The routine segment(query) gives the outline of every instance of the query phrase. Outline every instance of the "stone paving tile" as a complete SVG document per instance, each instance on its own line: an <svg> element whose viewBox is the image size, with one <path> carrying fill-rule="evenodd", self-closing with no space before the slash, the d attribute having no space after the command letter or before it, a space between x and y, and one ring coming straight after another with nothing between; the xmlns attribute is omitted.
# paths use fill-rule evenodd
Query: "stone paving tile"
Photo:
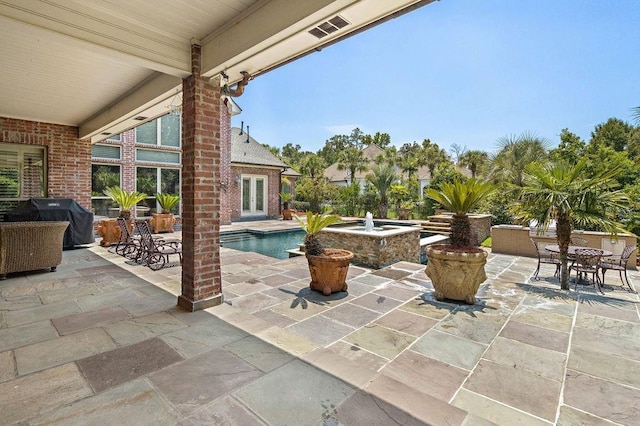
<svg viewBox="0 0 640 426"><path fill-rule="evenodd" d="M253 315L266 321L272 325L277 326L281 328L285 328L290 325L296 323L296 320L290 317L275 312L270 309L265 309L254 313Z"/></svg>
<svg viewBox="0 0 640 426"><path fill-rule="evenodd" d="M453 405L476 415L497 425L512 426L512 425L525 426L550 426L549 422L527 414L521 411L474 392L471 392L462 388L452 401ZM572 426L578 424L573 422Z"/></svg>
<svg viewBox="0 0 640 426"><path fill-rule="evenodd" d="M249 335L247 333L216 318L210 320L193 326L160 336L161 339L173 348L185 358L191 358L214 349L219 348L230 343L243 339Z"/></svg>
<svg viewBox="0 0 640 426"><path fill-rule="evenodd" d="M437 398L443 401L449 401L470 373L467 371L412 351L405 351L381 370L382 374L407 385L419 391Z"/></svg>
<svg viewBox="0 0 640 426"><path fill-rule="evenodd" d="M603 353L591 350L587 348L576 346L572 347L567 368L596 377L640 389L640 360L633 360L607 353Z"/></svg>
<svg viewBox="0 0 640 426"><path fill-rule="evenodd" d="M96 284L86 283L75 287L46 291L39 291L38 294L43 304L49 304L67 300L73 300L80 296L95 295L102 293Z"/></svg>
<svg viewBox="0 0 640 426"><path fill-rule="evenodd" d="M269 308L274 312L285 315L294 319L300 321L325 311L329 308L325 306L308 301L305 297L298 297L290 301L285 301Z"/></svg>
<svg viewBox="0 0 640 426"><path fill-rule="evenodd" d="M411 348L412 350L435 359L471 371L487 348L487 345L449 334L432 329L419 339L415 343Z"/></svg>
<svg viewBox="0 0 640 426"><path fill-rule="evenodd" d="M372 382L365 390L377 398L392 404L427 424L432 425L462 425L467 415L466 411L448 404L436 398L418 391L413 388L386 376L382 375Z"/></svg>
<svg viewBox="0 0 640 426"><path fill-rule="evenodd" d="M239 283L231 285L227 287L227 290L236 294L240 296L244 296L264 291L270 289L271 287L265 284L258 282L254 283L244 282Z"/></svg>
<svg viewBox="0 0 640 426"><path fill-rule="evenodd" d="M138 379L64 407L30 421L29 425L65 425L76 424L80 425L119 424L123 423L140 426L145 425L153 426L158 425L174 425L178 419L178 414L170 407L147 381L143 379Z"/></svg>
<svg viewBox="0 0 640 426"><path fill-rule="evenodd" d="M409 276L413 273L410 271L400 269L396 269L392 266L383 269L377 270L371 273L371 275L390 279L391 280L400 280Z"/></svg>
<svg viewBox="0 0 640 426"><path fill-rule="evenodd" d="M301 291L300 288L289 285L280 285L262 292L267 295L283 301L288 300L298 297L298 293Z"/></svg>
<svg viewBox="0 0 640 426"><path fill-rule="evenodd" d="M119 345L127 345L135 343L164 334L173 332L187 327L187 325L173 316L166 312L158 313L122 321L112 324L106 326L105 329Z"/></svg>
<svg viewBox="0 0 640 426"><path fill-rule="evenodd" d="M236 298L229 302L232 306L237 307L248 312L254 312L279 304L281 301L278 299L267 295L262 293L253 294Z"/></svg>
<svg viewBox="0 0 640 426"><path fill-rule="evenodd" d="M5 381L11 380L17 377L16 370L14 355L12 351L6 351L0 353L0 383L7 382Z"/></svg>
<svg viewBox="0 0 640 426"><path fill-rule="evenodd" d="M233 285L241 283L245 283L254 280L258 280L259 276L246 272L239 272L241 273L229 274L224 274L225 281Z"/></svg>
<svg viewBox="0 0 640 426"><path fill-rule="evenodd" d="M316 348L318 345L305 338L275 326L254 334L257 335L256 336L273 345L295 356L299 356L309 352Z"/></svg>
<svg viewBox="0 0 640 426"><path fill-rule="evenodd" d="M395 299L402 302L405 302L413 298L418 296L428 290L423 288L419 290L417 289L395 283L385 285L385 287L374 290L373 294Z"/></svg>
<svg viewBox="0 0 640 426"><path fill-rule="evenodd" d="M51 304L22 309L21 310L5 312L4 318L8 327L13 327L64 316L81 312L81 307L72 300L70 301L64 301Z"/></svg>
<svg viewBox="0 0 640 426"><path fill-rule="evenodd" d="M388 312L402 304L402 302L382 295L378 295L373 293L369 293L359 297L349 302L372 310L377 312L384 313Z"/></svg>
<svg viewBox="0 0 640 426"><path fill-rule="evenodd" d="M39 321L41 322L32 323L16 327L0 329L0 353L12 349L13 349L51 339L54 339L59 336L55 329L52 325L50 321Z"/></svg>
<svg viewBox="0 0 640 426"><path fill-rule="evenodd" d="M617 319L636 323L640 322L640 316L634 303L593 303L583 302L578 305L578 314L588 313L588 314Z"/></svg>
<svg viewBox="0 0 640 426"><path fill-rule="evenodd" d="M293 360L293 356L286 352L253 336L248 336L244 338L225 345L224 349L229 351L245 361L250 363L263 372L267 373Z"/></svg>
<svg viewBox="0 0 640 426"><path fill-rule="evenodd" d="M464 388L508 405L549 421L554 421L561 390L561 382L545 378L535 373L518 366L508 365L503 365L482 359L478 364L468 381L464 384Z"/></svg>
<svg viewBox="0 0 640 426"><path fill-rule="evenodd" d="M640 389L631 388L574 371L568 370L563 394L565 404L614 422L627 425L635 425L640 424L640 411L638 401L640 401Z"/></svg>
<svg viewBox="0 0 640 426"><path fill-rule="evenodd" d="M288 270L284 272L283 271L283 275L290 277L296 280L301 279L309 279L310 281L310 273L308 267L299 267L299 268Z"/></svg>
<svg viewBox="0 0 640 426"><path fill-rule="evenodd" d="M355 330L355 328L342 324L329 318L317 315L287 327L287 330L303 337L321 346L327 346L341 339Z"/></svg>
<svg viewBox="0 0 640 426"><path fill-rule="evenodd" d="M640 339L640 323L636 323L610 318L588 314L587 313L581 314L579 313L576 319L576 327L586 328L592 330L597 330L601 332L614 335L631 337L636 339Z"/></svg>
<svg viewBox="0 0 640 426"><path fill-rule="evenodd" d="M254 334L261 331L265 330L273 326L272 324L266 321L251 314L244 312L241 311L225 316L224 321L228 322L231 325L249 334Z"/></svg>
<svg viewBox="0 0 640 426"><path fill-rule="evenodd" d="M436 324L438 323L436 320L415 314L407 311L398 310L394 310L375 321L375 323L394 330L417 337L422 336Z"/></svg>
<svg viewBox="0 0 640 426"><path fill-rule="evenodd" d="M610 426L619 425L619 423L615 423L593 415L575 409L562 404L559 410L559 416L556 424L559 426L590 425L597 425Z"/></svg>
<svg viewBox="0 0 640 426"><path fill-rule="evenodd" d="M399 409L393 405L362 391L358 391L339 406L335 410L326 420L325 424L381 426L395 425L412 426L420 426L427 424L413 417L405 411Z"/></svg>
<svg viewBox="0 0 640 426"><path fill-rule="evenodd" d="M317 425L334 413L334 409L355 393L354 389L343 382L299 360L294 360L235 391L232 395L269 424L278 425Z"/></svg>
<svg viewBox="0 0 640 426"><path fill-rule="evenodd" d="M369 292L371 289L371 287L376 287L376 288L389 283L393 281L392 279L385 277L378 276L370 274L365 275L357 277L349 281L349 284L354 283L363 284L369 287Z"/></svg>
<svg viewBox="0 0 640 426"><path fill-rule="evenodd" d="M381 314L379 313L351 303L346 303L322 313L322 316L328 318L335 320L354 328L359 328L379 318Z"/></svg>
<svg viewBox="0 0 640 426"><path fill-rule="evenodd" d="M302 360L324 371L357 388L361 388L365 386L378 375L377 369L373 365L363 364L352 359L346 358L331 349L323 348L318 348L301 357Z"/></svg>
<svg viewBox="0 0 640 426"><path fill-rule="evenodd" d="M85 311L98 310L98 309L116 306L122 303L128 303L138 298L143 298L144 296L138 291L130 289L121 290L98 295L82 296L76 300L84 312Z"/></svg>
<svg viewBox="0 0 640 426"><path fill-rule="evenodd" d="M80 359L113 349L116 345L111 338L103 329L98 328L83 331L58 338L49 340L31 345L18 348L14 351L18 373L21 376L76 360Z"/></svg>
<svg viewBox="0 0 640 426"><path fill-rule="evenodd" d="M517 368L523 368L544 377L558 381L562 381L564 373L564 368L566 360L566 354L519 342L501 337L497 337L493 342L483 357L496 363Z"/></svg>
<svg viewBox="0 0 640 426"><path fill-rule="evenodd" d="M568 347L570 335L569 333L560 332L536 326L515 321L508 321L500 333L500 336L546 349L553 350L559 352L566 353Z"/></svg>
<svg viewBox="0 0 640 426"><path fill-rule="evenodd" d="M95 327L99 327L123 320L130 319L131 315L119 307L111 307L93 311L80 313L52 319L52 322L60 335L64 335L73 333Z"/></svg>
<svg viewBox="0 0 640 426"><path fill-rule="evenodd" d="M575 327L573 331L572 342L572 346L586 347L594 351L611 354L624 357L638 361L640 361L640 341L635 338L624 336L619 336L601 332L597 330L592 330L579 327Z"/></svg>
<svg viewBox="0 0 640 426"><path fill-rule="evenodd" d="M283 273L278 273L270 276L266 276L261 279L264 284L273 287L275 287L290 283L292 280L292 278L284 275Z"/></svg>
<svg viewBox="0 0 640 426"><path fill-rule="evenodd" d="M162 340L154 338L128 346L118 348L77 361L78 366L95 392L100 392L106 389L114 387L183 360L180 355Z"/></svg>
<svg viewBox="0 0 640 426"><path fill-rule="evenodd" d="M541 311L551 312L571 317L575 314L576 304L574 300L568 300L565 302L554 300L550 300L545 297L541 298L528 295L522 302L522 310L529 308Z"/></svg>
<svg viewBox="0 0 640 426"><path fill-rule="evenodd" d="M346 342L365 349L375 354L388 359L393 359L410 345L415 339L415 337L388 329L375 324L370 324L356 331L343 339Z"/></svg>
<svg viewBox="0 0 640 426"><path fill-rule="evenodd" d="M4 312L5 314L12 311L16 311L28 308L37 307L42 305L41 301L37 295L33 295L29 296L26 296L14 298L7 298L3 296L0 300L0 310Z"/></svg>
<svg viewBox="0 0 640 426"><path fill-rule="evenodd" d="M347 293L352 296L357 297L372 292L373 287L354 280L347 281L348 288Z"/></svg>
<svg viewBox="0 0 640 426"><path fill-rule="evenodd" d="M263 426L267 425L259 419L240 403L230 396L224 396L199 410L192 415L180 421L177 425L184 426L221 425Z"/></svg>
<svg viewBox="0 0 640 426"><path fill-rule="evenodd" d="M497 335L507 320L507 316L497 315L483 315L480 322L477 315L461 311L455 311L436 325L434 329L482 343L489 344Z"/></svg>
<svg viewBox="0 0 640 426"><path fill-rule="evenodd" d="M184 415L189 414L212 401L262 377L264 373L252 365L233 354L227 351L215 349L195 357L168 367L149 375L149 378L157 389ZM270 391L277 393L282 392L282 387Z"/></svg>
<svg viewBox="0 0 640 426"><path fill-rule="evenodd" d="M400 307L399 309L434 319L439 320L450 314L455 308L455 306L430 300L426 295L422 295L422 296L411 300Z"/></svg>
<svg viewBox="0 0 640 426"><path fill-rule="evenodd" d="M332 351L343 358L353 361L358 364L368 366L368 367L377 371L389 362L387 360L360 347L341 341L328 347L327 349Z"/></svg>
<svg viewBox="0 0 640 426"><path fill-rule="evenodd" d="M527 308L520 308L511 316L511 320L554 330L562 332L570 332L572 327L572 317L551 312L547 312L538 310L534 310Z"/></svg>
<svg viewBox="0 0 640 426"><path fill-rule="evenodd" d="M152 314L157 312L169 310L177 305L177 298L173 295L163 291L162 294L133 300L129 302L120 303L119 306L125 310L134 317L140 317Z"/></svg>
<svg viewBox="0 0 640 426"><path fill-rule="evenodd" d="M3 424L15 424L45 413L91 395L92 391L74 364L70 363L0 384L0 409Z"/></svg>

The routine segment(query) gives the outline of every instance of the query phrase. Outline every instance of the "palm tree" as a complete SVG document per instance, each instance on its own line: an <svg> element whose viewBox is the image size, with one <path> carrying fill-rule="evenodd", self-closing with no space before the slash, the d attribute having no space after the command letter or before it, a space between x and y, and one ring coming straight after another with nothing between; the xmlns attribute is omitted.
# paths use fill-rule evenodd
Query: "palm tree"
<svg viewBox="0 0 640 426"><path fill-rule="evenodd" d="M361 149L354 147L348 147L339 153L337 162L338 170L348 170L350 175L350 183L354 182L356 172L363 172L368 170L369 160Z"/></svg>
<svg viewBox="0 0 640 426"><path fill-rule="evenodd" d="M518 205L516 206L519 217L529 222L535 219L544 231L555 220L557 239L560 249L561 271L561 289L569 291L569 280L567 264L567 257L573 225L596 225L601 229L614 235L623 230L621 224L615 221L614 215L627 206L627 196L619 190L615 190L618 186L615 176L621 171L617 166L590 177L585 174L587 164L584 159L573 165L563 161L543 164L538 162L532 163L526 167Z"/></svg>
<svg viewBox="0 0 640 426"><path fill-rule="evenodd" d="M639 126L640 124L640 106L633 108L633 115L634 119Z"/></svg>
<svg viewBox="0 0 640 426"><path fill-rule="evenodd" d="M378 191L380 198L379 211L381 218L387 218L388 198L388 192L393 184L397 179L397 175L392 167L388 165L377 165L372 168L372 172L366 176L367 181L371 183Z"/></svg>
<svg viewBox="0 0 640 426"><path fill-rule="evenodd" d="M500 138L498 141L499 152L491 159L491 170L490 175L496 180L502 180L521 187L523 184L523 175L526 166L535 161L546 161L548 148L550 144L548 140L540 137L532 133L524 133L517 137L512 135Z"/></svg>
<svg viewBox="0 0 640 426"><path fill-rule="evenodd" d="M425 191L425 195L442 205L446 209L454 213L451 223L451 229L450 242L453 247L466 247L470 246L471 238L471 228L468 214L488 195L496 188L491 182L485 182L472 178L464 182L456 178L453 183L442 183L439 190L434 188L430 188Z"/></svg>
<svg viewBox="0 0 640 426"><path fill-rule="evenodd" d="M472 177L476 178L478 171L483 169L485 164L488 162L489 158L487 153L483 151L477 150L472 150L470 151L465 151L459 158L459 164L467 168L471 171Z"/></svg>

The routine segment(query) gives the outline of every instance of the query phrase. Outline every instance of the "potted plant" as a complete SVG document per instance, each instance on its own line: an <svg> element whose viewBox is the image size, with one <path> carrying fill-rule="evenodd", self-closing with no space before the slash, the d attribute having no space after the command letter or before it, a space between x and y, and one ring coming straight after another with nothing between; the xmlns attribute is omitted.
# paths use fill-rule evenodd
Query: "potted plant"
<svg viewBox="0 0 640 426"><path fill-rule="evenodd" d="M407 200L409 201L405 201L401 202L400 207L398 210L398 219L403 220L408 220L411 214L412 208L413 210L414 205L413 201Z"/></svg>
<svg viewBox="0 0 640 426"><path fill-rule="evenodd" d="M488 195L495 189L495 185L472 178L464 182L457 179L452 183L442 183L439 190L430 187L425 193L427 197L434 200L453 213L449 243L444 245L426 245L426 252L428 260L426 274L431 278L435 291L434 295L437 300L449 299L462 300L469 304L475 304L475 296L480 284L486 280L485 268L487 252L470 244L471 238L471 228L468 214Z"/></svg>
<svg viewBox="0 0 640 426"><path fill-rule="evenodd" d="M341 221L339 216L328 214L312 213L309 211L306 215L306 221L304 221L297 215L294 216L306 234L304 241L305 249L305 255L307 259L311 276L310 289L322 292L322 293L327 296L334 292L343 291L347 291L346 277L351 260L354 256L352 252L346 250L331 248L323 248L319 238L320 231L326 227Z"/></svg>
<svg viewBox="0 0 640 426"><path fill-rule="evenodd" d="M173 208L177 205L180 199L178 195L166 193L156 193L156 199L161 209L161 213L153 213L149 222L153 229L153 233L168 232L174 232L173 227L175 223L175 218L171 210Z"/></svg>
<svg viewBox="0 0 640 426"><path fill-rule="evenodd" d="M282 212L283 216L283 220L292 220L292 210L289 209L289 202L292 198L292 194L287 192L281 192L280 195L281 198L283 203L283 208Z"/></svg>
<svg viewBox="0 0 640 426"><path fill-rule="evenodd" d="M137 203L147 198L147 195L134 191L126 191L118 186L106 188L104 194L111 198L119 207L119 217L124 218L129 224L131 232L134 226L129 222L131 217L131 210L135 207ZM102 238L100 245L108 247L113 243L119 242L121 237L120 229L115 219L102 220L97 229L98 233Z"/></svg>

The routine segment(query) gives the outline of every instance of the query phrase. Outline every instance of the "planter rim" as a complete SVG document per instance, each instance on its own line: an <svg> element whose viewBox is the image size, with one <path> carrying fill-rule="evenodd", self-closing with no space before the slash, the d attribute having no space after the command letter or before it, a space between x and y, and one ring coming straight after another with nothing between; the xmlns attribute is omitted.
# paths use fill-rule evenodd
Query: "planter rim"
<svg viewBox="0 0 640 426"><path fill-rule="evenodd" d="M344 261L352 259L354 255L351 251L340 249L327 248L323 250L322 254L314 256L314 255L305 254L306 258L308 259L327 260Z"/></svg>
<svg viewBox="0 0 640 426"><path fill-rule="evenodd" d="M479 258L483 257L487 258L488 254L485 250L479 249L479 252L469 252L449 250L447 249L448 245L437 245L435 246L426 246L424 250L428 253L441 254L445 254L450 257L473 258Z"/></svg>

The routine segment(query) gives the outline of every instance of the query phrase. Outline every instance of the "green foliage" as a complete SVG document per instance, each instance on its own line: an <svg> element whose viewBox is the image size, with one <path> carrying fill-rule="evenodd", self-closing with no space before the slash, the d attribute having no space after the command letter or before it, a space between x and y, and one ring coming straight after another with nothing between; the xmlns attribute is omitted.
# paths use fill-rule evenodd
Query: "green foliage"
<svg viewBox="0 0 640 426"><path fill-rule="evenodd" d="M387 218L388 198L389 194L394 182L398 179L394 169L388 165L382 164L373 166L371 173L366 176L367 181L377 190L380 202L379 205L379 209L380 217Z"/></svg>
<svg viewBox="0 0 640 426"><path fill-rule="evenodd" d="M344 206L345 214L351 216L356 215L358 208L359 199L360 193L360 186L356 181L346 186L338 187L338 193L337 200L343 208Z"/></svg>
<svg viewBox="0 0 640 426"><path fill-rule="evenodd" d="M481 244L482 247L491 248L492 246L492 237L489 237L485 239Z"/></svg>
<svg viewBox="0 0 640 426"><path fill-rule="evenodd" d="M586 143L579 137L565 128L561 130L560 137L561 141L557 148L549 151L549 157L554 161L565 161L571 164L577 163L586 153Z"/></svg>
<svg viewBox="0 0 640 426"><path fill-rule="evenodd" d="M547 157L547 150L550 143L547 139L539 137L533 133L524 133L517 137L513 135L498 139L499 153L492 158L490 175L496 182L501 181L506 181L518 186L523 186L523 177L526 166L532 162L537 161L545 161Z"/></svg>
<svg viewBox="0 0 640 426"><path fill-rule="evenodd" d="M318 235L320 231L328 226L341 222L341 217L331 214L313 213L309 211L306 215L306 222L296 214L294 217L301 227L306 232L305 243L305 249L308 254L316 256L322 254L322 247L318 239Z"/></svg>
<svg viewBox="0 0 640 426"><path fill-rule="evenodd" d="M128 192L117 186L107 188L104 192L104 194L112 199L120 207L120 216L127 218L130 216L130 211L135 207L137 203L147 198L147 194L140 193L136 191Z"/></svg>
<svg viewBox="0 0 640 426"><path fill-rule="evenodd" d="M509 224L515 224L515 215L513 211L514 203L518 196L519 195L515 189L504 182L497 184L497 189L488 195L478 206L478 210L484 213L491 214L492 218L492 225Z"/></svg>
<svg viewBox="0 0 640 426"><path fill-rule="evenodd" d="M179 203L180 198L178 195L166 193L156 193L156 199L161 208L163 214L170 213L173 208Z"/></svg>
<svg viewBox="0 0 640 426"><path fill-rule="evenodd" d="M292 194L288 192L281 192L280 194L281 200L282 198L283 203L287 203L291 200L292 196Z"/></svg>
<svg viewBox="0 0 640 426"><path fill-rule="evenodd" d="M459 159L459 164L467 168L471 171L472 177L476 177L484 171L487 166L489 162L489 157L487 153L483 151L475 150L470 150L472 151L467 151L462 154Z"/></svg>
<svg viewBox="0 0 640 426"><path fill-rule="evenodd" d="M321 177L318 178L304 177L296 184L296 198L300 201L305 201L309 203L309 209L318 213L321 209L321 204L327 200L331 199L334 191L337 191L335 186L329 184L325 178Z"/></svg>

